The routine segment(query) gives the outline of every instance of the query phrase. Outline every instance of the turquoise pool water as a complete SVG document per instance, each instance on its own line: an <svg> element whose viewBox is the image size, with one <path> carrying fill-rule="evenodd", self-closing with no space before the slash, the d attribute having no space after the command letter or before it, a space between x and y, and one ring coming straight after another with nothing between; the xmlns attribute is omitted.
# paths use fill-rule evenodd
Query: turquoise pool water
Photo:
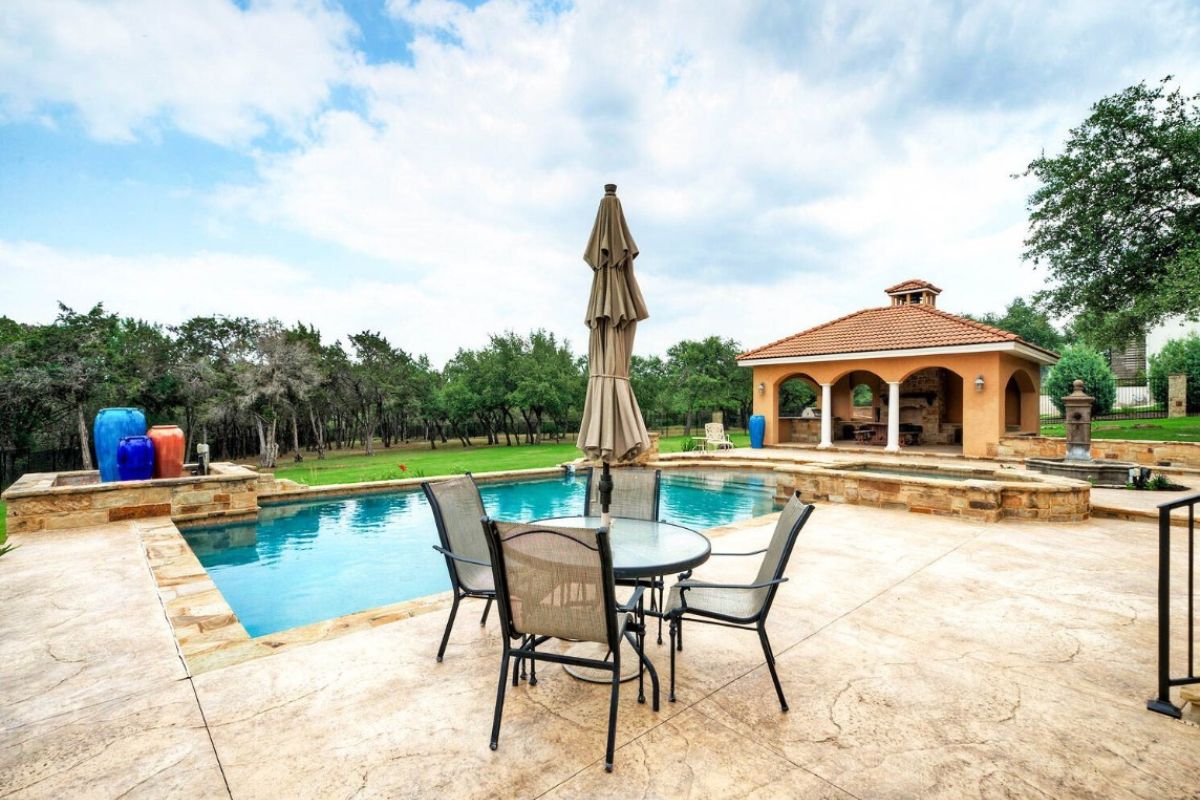
<svg viewBox="0 0 1200 800"><path fill-rule="evenodd" d="M265 507L256 522L184 530L185 538L251 636L259 636L449 589L443 557L431 548L439 539L423 492L409 491ZM691 471L663 475L660 518L700 530L775 511L773 476L750 473ZM527 521L542 518L583 513L585 477L567 477L480 485L487 512L498 519Z"/></svg>

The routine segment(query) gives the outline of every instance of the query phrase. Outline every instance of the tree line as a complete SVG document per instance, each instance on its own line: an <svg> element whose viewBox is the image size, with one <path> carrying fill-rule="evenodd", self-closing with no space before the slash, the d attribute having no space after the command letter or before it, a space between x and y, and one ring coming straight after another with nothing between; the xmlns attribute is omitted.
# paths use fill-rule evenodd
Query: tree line
<svg viewBox="0 0 1200 800"><path fill-rule="evenodd" d="M178 325L165 326L112 313L99 304L85 313L63 306L50 324L25 324L0 316L0 452L75 451L82 468L92 468L91 422L101 407L130 406L143 409L150 424L177 423L184 430L189 457L197 442L209 443L214 460L257 458L260 466L273 467L283 452L298 461L309 455L321 459L331 449L361 448L369 454L402 442L425 441L432 449L448 442L514 446L563 439L576 431L586 389L586 360L573 352L569 343L546 331L493 334L481 349L461 349L440 368L369 329L329 343L314 326L222 316L197 316ZM692 424L720 410L743 422L751 407L750 372L735 365L740 346L731 340L714 337L674 344L664 356L635 356L631 378L649 425Z"/></svg>

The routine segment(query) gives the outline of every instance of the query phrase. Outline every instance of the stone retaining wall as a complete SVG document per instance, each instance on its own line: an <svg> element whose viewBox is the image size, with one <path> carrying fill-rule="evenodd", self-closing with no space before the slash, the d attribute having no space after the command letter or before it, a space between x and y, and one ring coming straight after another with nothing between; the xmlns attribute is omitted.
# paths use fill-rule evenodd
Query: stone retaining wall
<svg viewBox="0 0 1200 800"><path fill-rule="evenodd" d="M1025 481L1013 482L983 479L952 480L903 476L894 477L812 465L777 468L777 497L782 503L796 490L805 502L824 501L854 504L994 522L1006 517L1053 522L1071 522L1089 519L1090 487L1080 482L1067 480Z"/></svg>
<svg viewBox="0 0 1200 800"><path fill-rule="evenodd" d="M125 520L167 516L178 522L246 517L257 514L259 473L247 467L225 463L212 464L209 476L186 475L180 478L140 481L100 483L96 472L32 473L23 476L0 496L7 504L7 528L10 533L26 533L79 528Z"/></svg>
<svg viewBox="0 0 1200 800"><path fill-rule="evenodd" d="M1131 462L1144 466L1168 466L1192 468L1200 468L1200 443L1129 440L1107 440L1093 439L1091 451L1093 458ZM1037 436L1008 436L1001 438L991 456L1002 458L1026 458L1030 457L1061 458L1065 456L1066 438Z"/></svg>

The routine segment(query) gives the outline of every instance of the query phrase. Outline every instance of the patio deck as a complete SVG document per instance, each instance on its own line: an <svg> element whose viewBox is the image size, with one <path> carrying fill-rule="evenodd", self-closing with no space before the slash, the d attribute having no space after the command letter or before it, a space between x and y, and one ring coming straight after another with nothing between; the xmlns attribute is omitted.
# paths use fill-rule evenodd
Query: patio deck
<svg viewBox="0 0 1200 800"><path fill-rule="evenodd" d="M444 617L434 612L189 677L172 637L132 521L76 531L12 537L21 546L0 561L0 664L0 797L126 796L162 797L632 797L1195 797L1200 765L1200 729L1144 710L1154 682L1156 540L1153 526L1110 520L1064 525L969 522L825 503L802 534L769 626L792 711L780 714L754 635L698 626L688 628L675 703L657 713L637 704L632 683L623 689L614 774L602 769L607 688L582 684L545 665L538 686L510 690L498 753L487 748L499 654L496 624L475 626L468 606L441 665L433 659ZM722 536L720 550L752 549L769 537L770 521ZM742 579L751 566L720 558L700 569L702 576ZM652 645L650 653L666 679L667 651Z"/></svg>

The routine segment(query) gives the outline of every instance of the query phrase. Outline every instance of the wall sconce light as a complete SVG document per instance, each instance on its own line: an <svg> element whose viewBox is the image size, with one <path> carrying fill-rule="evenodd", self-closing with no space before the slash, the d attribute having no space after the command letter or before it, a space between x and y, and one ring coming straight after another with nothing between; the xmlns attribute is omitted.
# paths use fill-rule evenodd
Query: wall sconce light
<svg viewBox="0 0 1200 800"><path fill-rule="evenodd" d="M760 395L764 395L766 387L765 386L765 382L760 382L757 387Z"/></svg>
<svg viewBox="0 0 1200 800"><path fill-rule="evenodd" d="M982 375L978 375L974 382L975 388L977 392L983 392L985 384L984 378Z"/></svg>

